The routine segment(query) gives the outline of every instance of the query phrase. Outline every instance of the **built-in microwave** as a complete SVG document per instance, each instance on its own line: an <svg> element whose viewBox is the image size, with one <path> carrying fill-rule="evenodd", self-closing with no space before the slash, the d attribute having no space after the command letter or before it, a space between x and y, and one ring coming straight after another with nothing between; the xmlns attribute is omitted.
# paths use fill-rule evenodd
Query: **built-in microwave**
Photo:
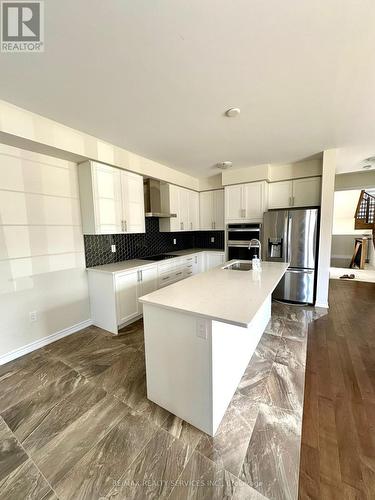
<svg viewBox="0 0 375 500"><path fill-rule="evenodd" d="M249 249L249 244L252 239L257 239L261 241L262 237L262 225L258 223L242 223L238 224L228 224L226 227L226 240L227 260L237 259L246 260L251 260L255 254L258 255L259 248L253 248Z"/></svg>

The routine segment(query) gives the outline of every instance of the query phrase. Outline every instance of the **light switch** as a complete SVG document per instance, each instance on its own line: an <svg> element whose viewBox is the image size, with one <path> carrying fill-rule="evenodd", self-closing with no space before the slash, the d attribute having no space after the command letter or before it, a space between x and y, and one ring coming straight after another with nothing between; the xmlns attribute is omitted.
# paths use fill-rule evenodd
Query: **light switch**
<svg viewBox="0 0 375 500"><path fill-rule="evenodd" d="M215 242L215 238L213 237L211 237L211 243L214 243Z"/></svg>
<svg viewBox="0 0 375 500"><path fill-rule="evenodd" d="M111 252L114 253L116 252L116 245L112 244L114 245L111 245Z"/></svg>
<svg viewBox="0 0 375 500"><path fill-rule="evenodd" d="M207 321L203 319L198 319L197 322L197 337L207 340Z"/></svg>
<svg viewBox="0 0 375 500"><path fill-rule="evenodd" d="M176 239L173 239L173 244L176 245Z"/></svg>

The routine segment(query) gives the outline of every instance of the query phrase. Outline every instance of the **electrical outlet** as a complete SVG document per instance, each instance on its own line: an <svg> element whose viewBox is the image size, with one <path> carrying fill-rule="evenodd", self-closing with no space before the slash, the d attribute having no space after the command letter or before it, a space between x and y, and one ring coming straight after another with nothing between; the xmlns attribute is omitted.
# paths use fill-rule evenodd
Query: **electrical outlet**
<svg viewBox="0 0 375 500"><path fill-rule="evenodd" d="M198 319L197 322L197 331L196 333L197 337L202 339L207 340L207 324L206 320L202 319Z"/></svg>
<svg viewBox="0 0 375 500"><path fill-rule="evenodd" d="M174 237L173 242L173 244L176 245L176 239Z"/></svg>
<svg viewBox="0 0 375 500"><path fill-rule="evenodd" d="M215 237L211 237L210 239L212 244L213 243L215 242Z"/></svg>
<svg viewBox="0 0 375 500"><path fill-rule="evenodd" d="M37 317L37 311L33 311L29 313L29 319L31 323L34 322L36 322L38 318Z"/></svg>
<svg viewBox="0 0 375 500"><path fill-rule="evenodd" d="M111 252L114 253L116 252L116 245L112 244L114 245L111 245Z"/></svg>

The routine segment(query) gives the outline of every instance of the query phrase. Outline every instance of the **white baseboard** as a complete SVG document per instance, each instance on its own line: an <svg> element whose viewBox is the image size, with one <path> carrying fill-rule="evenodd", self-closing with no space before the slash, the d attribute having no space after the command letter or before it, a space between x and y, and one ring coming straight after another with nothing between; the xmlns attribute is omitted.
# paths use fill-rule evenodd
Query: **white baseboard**
<svg viewBox="0 0 375 500"><path fill-rule="evenodd" d="M89 319L74 325L37 340L3 355L0 356L0 365L4 364L20 357L65 337L77 332L80 330L92 325L92 321L93 320Z"/></svg>

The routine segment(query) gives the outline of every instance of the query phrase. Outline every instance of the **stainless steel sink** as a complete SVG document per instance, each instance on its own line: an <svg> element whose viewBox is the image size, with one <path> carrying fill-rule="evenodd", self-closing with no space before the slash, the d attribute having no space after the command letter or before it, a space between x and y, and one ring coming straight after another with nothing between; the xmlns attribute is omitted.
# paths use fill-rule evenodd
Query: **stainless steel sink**
<svg viewBox="0 0 375 500"><path fill-rule="evenodd" d="M235 262L230 264L224 267L223 269L228 270L243 271L247 271L252 270L252 263L248 261L237 261Z"/></svg>

